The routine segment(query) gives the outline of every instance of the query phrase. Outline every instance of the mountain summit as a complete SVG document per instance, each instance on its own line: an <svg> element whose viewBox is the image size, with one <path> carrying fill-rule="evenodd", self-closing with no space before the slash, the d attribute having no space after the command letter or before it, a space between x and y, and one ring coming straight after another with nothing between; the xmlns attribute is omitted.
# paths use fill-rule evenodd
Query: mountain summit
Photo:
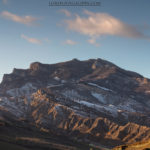
<svg viewBox="0 0 150 150"><path fill-rule="evenodd" d="M5 130L8 128L15 130L18 137L20 133L16 131L16 125L23 133L27 129L34 133L35 130L40 133L46 132L46 137L53 133L53 135L58 136L62 140L63 136L67 137L71 140L99 149L110 148L123 144L128 144L142 140L148 140L150 136L150 80L134 72L128 71L125 70L108 61L100 59L91 59L84 61L73 59L74 60L53 64L43 64L39 62L35 62L30 65L29 69L14 69L11 74L5 74L2 82L0 85L0 123L0 130L3 129L3 135L8 134ZM26 138L31 135L26 131ZM59 147L55 148L59 150Z"/></svg>

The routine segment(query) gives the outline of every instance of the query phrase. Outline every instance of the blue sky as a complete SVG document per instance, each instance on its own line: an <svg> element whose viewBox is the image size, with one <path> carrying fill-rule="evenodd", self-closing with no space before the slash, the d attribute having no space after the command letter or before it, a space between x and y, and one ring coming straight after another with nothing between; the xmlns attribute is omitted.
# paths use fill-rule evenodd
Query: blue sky
<svg viewBox="0 0 150 150"><path fill-rule="evenodd" d="M28 1L24 0L0 0L0 81L4 73L8 73L12 72L13 68L28 68L30 63L36 61L44 63L54 63L69 60L75 58L82 60L93 58L102 58L108 60L125 69L135 71L149 78L150 78L150 72L149 68L150 64L150 16L149 18L150 10L150 0L138 0L134 1L128 0L125 1L121 0L100 0L102 6L84 7L48 7L49 0L32 0Z"/></svg>

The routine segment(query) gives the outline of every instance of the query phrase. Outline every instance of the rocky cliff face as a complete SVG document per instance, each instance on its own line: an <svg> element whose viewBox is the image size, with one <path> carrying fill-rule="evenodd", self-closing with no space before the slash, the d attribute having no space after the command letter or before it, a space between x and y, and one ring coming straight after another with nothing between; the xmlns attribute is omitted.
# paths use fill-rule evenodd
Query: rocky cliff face
<svg viewBox="0 0 150 150"><path fill-rule="evenodd" d="M49 132L52 130L58 134L65 135L76 140L90 143L94 145L102 145L110 147L122 144L135 142L142 140L146 140L150 138L150 80L134 72L124 70L109 62L101 59L92 59L85 61L81 61L74 59L70 61L56 64L43 64L36 62L31 64L29 69L25 70L19 69L14 69L12 73L4 75L2 83L0 85L0 118L5 121L14 120L22 124L24 120L30 126L31 124L40 129L44 129Z"/></svg>

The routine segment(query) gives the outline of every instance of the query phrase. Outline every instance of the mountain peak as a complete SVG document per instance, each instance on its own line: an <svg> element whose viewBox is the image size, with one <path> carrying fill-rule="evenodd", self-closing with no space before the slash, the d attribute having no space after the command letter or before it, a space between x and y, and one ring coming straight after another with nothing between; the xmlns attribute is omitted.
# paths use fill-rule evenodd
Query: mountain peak
<svg viewBox="0 0 150 150"><path fill-rule="evenodd" d="M25 124L21 120L27 120L26 126L31 127L31 121L34 126L39 129L45 127L46 131L53 130L57 135L62 133L69 137L79 138L79 137L85 141L89 140L94 143L97 142L101 144L108 145L108 138L110 146L114 146L136 140L146 139L150 138L150 120L149 116L150 112L150 81L136 73L122 69L112 63L99 58L97 59L91 59L83 61L75 59L66 62L62 62L55 64L43 64L39 62L35 62L30 65L29 69L14 69L12 73L4 75L3 81L0 85L0 118L5 118L6 122L8 118L12 120L18 120L18 124L23 125ZM136 133L141 130L142 132Z"/></svg>
<svg viewBox="0 0 150 150"><path fill-rule="evenodd" d="M77 81L81 81L98 82L104 85L108 88L112 88L118 90L116 91L120 91L121 86L125 86L126 87L127 85L132 83L132 86L130 84L130 88L131 87L135 87L137 83L136 78L143 78L143 77L136 73L128 71L122 69L110 62L99 58L97 59L90 59L85 61L81 61L77 59L72 59L71 61L56 63L58 64L43 64L39 62L35 62L31 63L29 69L18 69L14 68L13 72L10 74L5 74L3 78L3 80L0 86L1 87L5 87L9 88L14 87L18 87L26 83L27 82L37 82L41 84L45 84L56 79L56 77L61 79L62 80L70 81L72 80ZM130 91L130 89L128 88L125 90ZM113 83L115 82L116 84Z"/></svg>
<svg viewBox="0 0 150 150"><path fill-rule="evenodd" d="M37 70L42 71L47 71L49 69L49 65L47 64L43 64L39 62L34 62L30 64L30 68L29 69L33 71L39 71Z"/></svg>

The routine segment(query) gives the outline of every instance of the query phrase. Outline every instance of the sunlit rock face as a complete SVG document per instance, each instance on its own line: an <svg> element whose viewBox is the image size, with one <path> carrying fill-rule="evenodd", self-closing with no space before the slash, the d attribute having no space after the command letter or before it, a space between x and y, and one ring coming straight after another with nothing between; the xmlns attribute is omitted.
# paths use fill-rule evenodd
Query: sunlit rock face
<svg viewBox="0 0 150 150"><path fill-rule="evenodd" d="M124 145L118 146L112 149L115 150L135 150L133 149L138 150L149 150L150 148L150 140L144 140L142 141L133 143L133 144Z"/></svg>
<svg viewBox="0 0 150 150"><path fill-rule="evenodd" d="M134 72L124 70L112 63L101 59L92 59L84 61L74 59L70 61L53 64L43 64L38 62L32 63L28 69L14 69L12 73L4 75L2 83L0 85L0 117L7 121L10 117L12 120L19 121L22 126L25 123L21 121L25 119L28 123L27 126L33 125L38 128L43 128L47 131L52 130L58 134L66 135L66 136L80 140L93 142L108 146L112 147L117 145L134 142L142 140L146 140L150 138L150 80Z"/></svg>

